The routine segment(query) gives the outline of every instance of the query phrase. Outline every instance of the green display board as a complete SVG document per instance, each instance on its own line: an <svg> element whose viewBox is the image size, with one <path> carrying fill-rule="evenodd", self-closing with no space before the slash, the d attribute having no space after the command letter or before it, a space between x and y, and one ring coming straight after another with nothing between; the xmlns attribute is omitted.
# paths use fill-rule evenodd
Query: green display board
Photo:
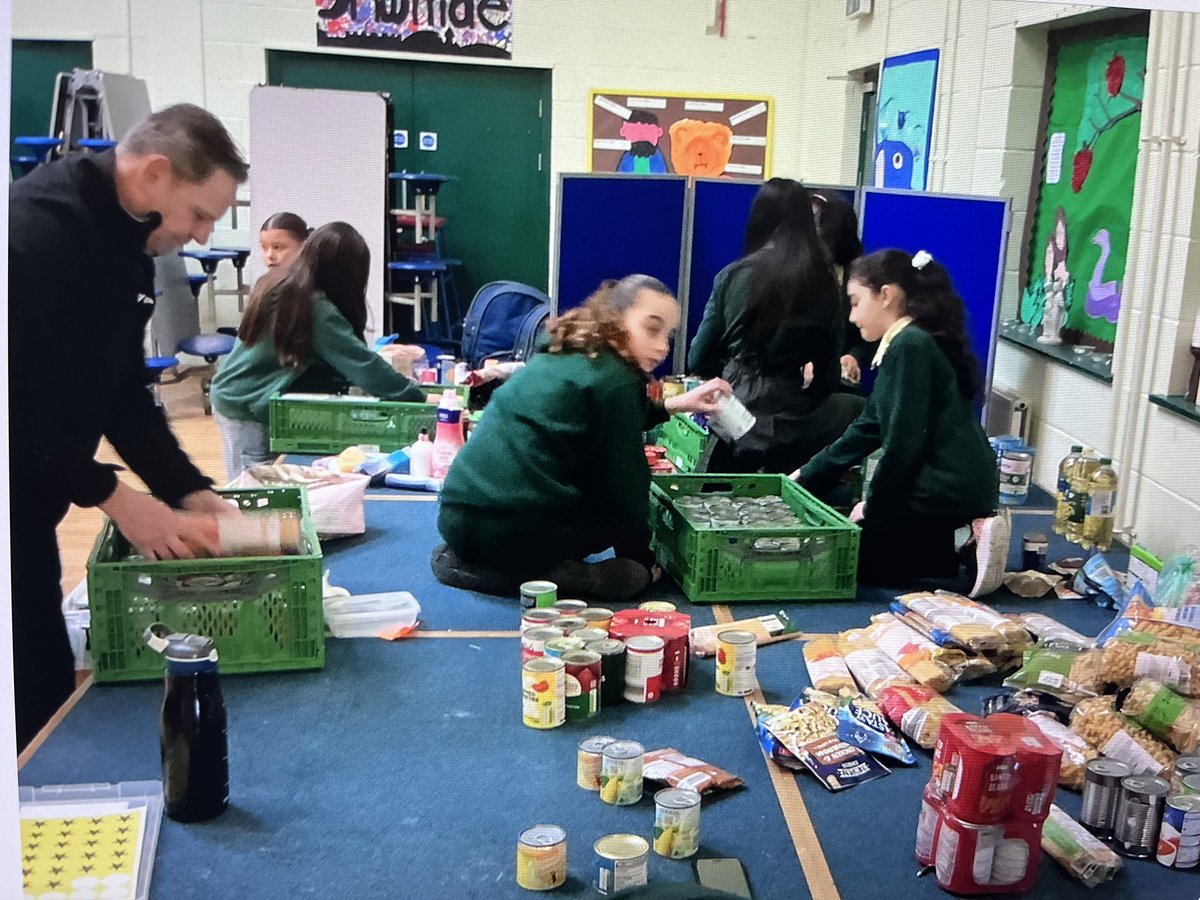
<svg viewBox="0 0 1200 900"><path fill-rule="evenodd" d="M1064 307L1062 335L1066 342L1091 344L1110 351L1114 342L1126 267L1147 54L1144 18L1130 23L1126 32L1062 38L1052 45L1052 87L1044 134L1044 157L1020 311L1021 320L1036 325L1042 324L1047 284L1055 279L1062 284Z"/></svg>

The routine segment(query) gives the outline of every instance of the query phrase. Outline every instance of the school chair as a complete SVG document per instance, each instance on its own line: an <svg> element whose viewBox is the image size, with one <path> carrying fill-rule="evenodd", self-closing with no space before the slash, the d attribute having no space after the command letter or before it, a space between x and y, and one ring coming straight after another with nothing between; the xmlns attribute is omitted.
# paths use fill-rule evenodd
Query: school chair
<svg viewBox="0 0 1200 900"><path fill-rule="evenodd" d="M231 352L234 345L235 337L224 333L203 333L182 338L177 344L177 352L202 357L209 368L201 380L204 412L211 415L210 391L214 367L219 358ZM201 287L207 284L211 285L211 276L206 274L190 274L189 283L194 297L198 303Z"/></svg>

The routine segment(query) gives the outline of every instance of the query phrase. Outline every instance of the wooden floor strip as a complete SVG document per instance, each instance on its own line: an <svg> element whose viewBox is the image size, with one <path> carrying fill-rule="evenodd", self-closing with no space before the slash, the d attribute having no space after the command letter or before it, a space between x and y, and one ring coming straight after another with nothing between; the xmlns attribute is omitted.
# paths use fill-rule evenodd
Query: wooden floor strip
<svg viewBox="0 0 1200 900"><path fill-rule="evenodd" d="M515 631L415 631L408 637L425 638L452 638L457 639L468 638L472 639L507 638L518 638L521 632Z"/></svg>
<svg viewBox="0 0 1200 900"><path fill-rule="evenodd" d="M810 892L814 900L841 900L833 879L814 827L796 783L796 775L777 766L764 752L764 759ZM744 701L753 729L756 723L752 702L766 702L761 690L758 686ZM735 620L726 605L718 605L713 608L716 621L724 625Z"/></svg>
<svg viewBox="0 0 1200 900"><path fill-rule="evenodd" d="M18 771L22 768L46 740L53 731L62 721L83 695L93 684L93 677L89 674L70 696L18 757Z"/></svg>

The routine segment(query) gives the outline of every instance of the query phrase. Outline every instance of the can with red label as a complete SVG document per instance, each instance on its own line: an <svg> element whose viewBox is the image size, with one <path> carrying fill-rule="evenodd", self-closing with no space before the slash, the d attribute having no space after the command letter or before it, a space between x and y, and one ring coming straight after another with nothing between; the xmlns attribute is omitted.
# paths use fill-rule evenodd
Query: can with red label
<svg viewBox="0 0 1200 900"><path fill-rule="evenodd" d="M1062 750L1054 744L1034 725L1025 717L1007 713L994 713L985 720L994 728L1012 737L1016 752L1017 766L1017 779L1009 805L1006 820L1044 821L1055 796L1061 764Z"/></svg>
<svg viewBox="0 0 1200 900"><path fill-rule="evenodd" d="M565 712L567 721L573 721L591 718L600 712L601 658L597 653L584 649L565 654L562 658L566 670L565 693Z"/></svg>
<svg viewBox="0 0 1200 900"><path fill-rule="evenodd" d="M1007 812L1017 781L1017 758L1014 744L1010 736L982 719L962 713L952 713L944 716L935 748L930 784L936 796L943 801L949 813L965 821L980 824L991 824L1001 821Z"/></svg>
<svg viewBox="0 0 1200 900"><path fill-rule="evenodd" d="M943 889L956 894L1018 893L1028 890L1036 881L1041 852L1041 822L1012 822L1001 824L978 824L966 822L943 809L936 832L933 855L937 882Z"/></svg>
<svg viewBox="0 0 1200 900"><path fill-rule="evenodd" d="M536 657L545 656L545 644L550 641L562 638L564 633L560 629L553 627L538 627L527 630L520 636L522 663Z"/></svg>
<svg viewBox="0 0 1200 900"><path fill-rule="evenodd" d="M634 610L622 610L615 613L609 627L609 636L623 640L639 635L653 635L664 641L664 659L662 675L662 690L669 693L682 691L686 687L688 672L689 639L692 619L687 614L675 612L657 612L638 609Z"/></svg>
<svg viewBox="0 0 1200 900"><path fill-rule="evenodd" d="M934 865L934 845L943 810L941 803L934 796L931 789L928 785L924 790L917 828L915 854L918 861L922 866Z"/></svg>
<svg viewBox="0 0 1200 900"><path fill-rule="evenodd" d="M1195 868L1200 862L1200 796L1188 795L1176 795L1167 799L1159 834L1156 858L1161 865L1178 869Z"/></svg>
<svg viewBox="0 0 1200 900"><path fill-rule="evenodd" d="M626 640L626 660L624 698L632 702L641 703L657 702L661 697L664 649L664 642L662 638L651 635L635 635Z"/></svg>
<svg viewBox="0 0 1200 900"><path fill-rule="evenodd" d="M530 608L523 612L521 621L520 630L522 634L530 629L550 626L554 620L560 617L561 613L554 609L540 608Z"/></svg>

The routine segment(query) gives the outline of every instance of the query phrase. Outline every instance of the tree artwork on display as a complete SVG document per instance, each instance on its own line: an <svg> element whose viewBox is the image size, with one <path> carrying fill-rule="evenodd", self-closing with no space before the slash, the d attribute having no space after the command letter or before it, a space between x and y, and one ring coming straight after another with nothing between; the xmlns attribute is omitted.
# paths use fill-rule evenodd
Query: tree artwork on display
<svg viewBox="0 0 1200 900"><path fill-rule="evenodd" d="M1134 183L1145 82L1147 39L1145 33L1114 33L1111 27L1106 35L1064 32L1052 41L1052 83L1043 139L1045 161L1040 174L1027 250L1020 309L1020 319L1040 332L1042 343L1085 344L1110 353L1114 345L1127 259ZM1138 32L1137 26L1128 25L1125 32Z"/></svg>

